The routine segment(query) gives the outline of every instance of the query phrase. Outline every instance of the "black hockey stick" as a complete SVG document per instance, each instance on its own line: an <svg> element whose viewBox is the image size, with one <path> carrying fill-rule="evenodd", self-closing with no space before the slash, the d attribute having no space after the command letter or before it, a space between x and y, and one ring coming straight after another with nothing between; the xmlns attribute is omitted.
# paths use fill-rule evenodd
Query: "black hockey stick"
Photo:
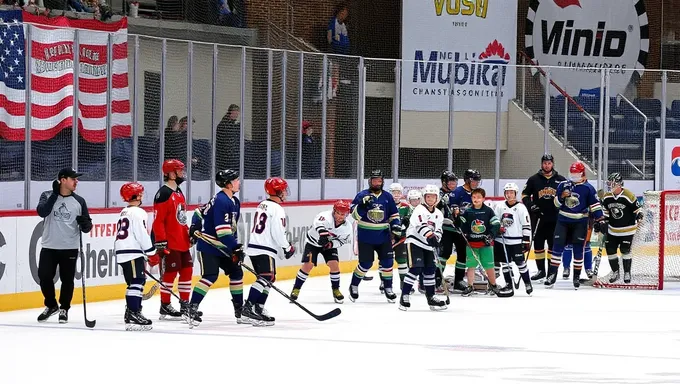
<svg viewBox="0 0 680 384"><path fill-rule="evenodd" d="M514 272L511 264L510 263L505 242L506 241L504 235L505 234L501 234L501 238L503 239L503 246L507 265L510 271L511 277L514 287L514 289L519 289L521 277L515 281L514 276Z"/></svg>
<svg viewBox="0 0 680 384"><path fill-rule="evenodd" d="M341 314L341 309L336 308L327 313L320 315L313 313L297 301L292 299L288 294L281 290L266 279L262 278L259 274L250 267L244 263L239 263L243 268L250 272L258 278L266 282L267 286L273 289L312 317L319 321L323 321L331 319ZM207 238L202 232L195 232L196 236L212 246L226 257L231 258L223 249L216 246L212 241L212 239Z"/></svg>
<svg viewBox="0 0 680 384"><path fill-rule="evenodd" d="M437 267L440 271L442 276L442 284L446 294L446 305L450 305L450 296L448 284L444 276L445 265L442 264L439 258L439 251L438 247L433 247L433 252L435 260L435 263Z"/></svg>
<svg viewBox="0 0 680 384"><path fill-rule="evenodd" d="M457 229L458 233L460 233L464 239L473 256L481 268L482 273L490 285L490 281L489 277L486 272L482 266L482 264L481 260L477 254L471 246L467 238L462 232L463 231L456 227L453 227ZM503 298L510 297L515 294L513 290L513 294L509 295L501 295L500 292L496 293L497 296Z"/></svg>
<svg viewBox="0 0 680 384"><path fill-rule="evenodd" d="M83 251L82 236L82 232L79 232L80 247L79 252L80 250L81 264L81 277L83 302L84 320L85 324L87 328L94 328L96 324L96 320L88 320L87 316L86 307L86 292L85 279L86 273L85 260L85 256Z"/></svg>

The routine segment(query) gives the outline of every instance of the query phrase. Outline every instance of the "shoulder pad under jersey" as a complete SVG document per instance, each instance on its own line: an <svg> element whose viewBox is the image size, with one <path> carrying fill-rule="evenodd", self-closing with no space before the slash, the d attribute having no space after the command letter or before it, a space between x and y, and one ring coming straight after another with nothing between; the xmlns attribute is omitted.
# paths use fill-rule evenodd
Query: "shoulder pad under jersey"
<svg viewBox="0 0 680 384"><path fill-rule="evenodd" d="M154 198L154 204L164 203L165 201L169 200L172 195L174 191L169 187L165 185L159 189Z"/></svg>

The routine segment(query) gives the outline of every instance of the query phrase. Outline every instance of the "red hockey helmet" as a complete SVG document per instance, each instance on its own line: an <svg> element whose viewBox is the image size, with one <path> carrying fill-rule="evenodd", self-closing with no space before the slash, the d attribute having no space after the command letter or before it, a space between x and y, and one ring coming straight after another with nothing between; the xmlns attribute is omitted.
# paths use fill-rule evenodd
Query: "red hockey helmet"
<svg viewBox="0 0 680 384"><path fill-rule="evenodd" d="M585 166L581 161L577 161L571 164L569 172L571 174L580 174L585 175Z"/></svg>
<svg viewBox="0 0 680 384"><path fill-rule="evenodd" d="M167 159L169 160L165 160L162 166L162 171L165 176L171 172L175 172L179 170L183 170L185 167L184 163L179 160L175 159Z"/></svg>
<svg viewBox="0 0 680 384"><path fill-rule="evenodd" d="M144 188L141 184L134 182L128 182L123 185L120 190L120 194L124 202L129 202L136 199L144 192Z"/></svg>
<svg viewBox="0 0 680 384"><path fill-rule="evenodd" d="M288 190L288 183L283 179L279 177L273 177L267 179L264 184L264 188L266 193L271 196L276 196L281 197L281 193Z"/></svg>
<svg viewBox="0 0 680 384"><path fill-rule="evenodd" d="M338 200L333 206L333 210L339 214L346 215L348 215L350 211L350 206L349 202L342 200Z"/></svg>

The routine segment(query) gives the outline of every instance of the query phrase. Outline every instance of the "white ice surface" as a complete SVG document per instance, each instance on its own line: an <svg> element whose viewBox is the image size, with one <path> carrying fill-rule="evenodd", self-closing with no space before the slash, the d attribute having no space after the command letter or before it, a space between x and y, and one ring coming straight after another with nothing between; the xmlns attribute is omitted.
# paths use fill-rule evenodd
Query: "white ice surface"
<svg viewBox="0 0 680 384"><path fill-rule="evenodd" d="M340 306L343 314L329 321L319 323L273 291L266 307L277 320L274 327L259 328L235 324L229 289L216 289L209 292L201 307L205 313L203 325L191 330L183 323L157 321L158 296L144 303L144 313L154 321L154 330L147 332L125 332L123 324L124 301L88 304L88 317L98 321L95 330L85 329L82 318L82 305L71 308L69 324L59 325L54 317L44 324L35 322L40 309L0 313L0 384L47 383L254 383L466 383L604 383L613 384L680 383L680 287L671 285L664 291L631 291L584 288L574 292L570 281L560 279L552 291L538 284L532 297L527 297L522 286L514 298L503 299L481 295L468 298L452 295L450 308L443 312L431 312L426 305L424 295L412 295L412 308L407 312L399 311L397 303L390 304L379 294L377 274L375 280L361 283L359 302L337 305L332 302L329 277L310 278L303 287L299 301L318 314ZM346 292L351 274L342 275L341 288ZM294 281L276 283L288 293Z"/></svg>

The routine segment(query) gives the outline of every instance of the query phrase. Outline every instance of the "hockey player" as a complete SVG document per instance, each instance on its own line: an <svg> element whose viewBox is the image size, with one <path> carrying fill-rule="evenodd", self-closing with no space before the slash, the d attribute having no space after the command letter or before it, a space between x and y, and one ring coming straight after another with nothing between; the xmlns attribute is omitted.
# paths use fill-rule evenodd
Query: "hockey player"
<svg viewBox="0 0 680 384"><path fill-rule="evenodd" d="M490 292L497 295L499 291L496 283L494 268L493 240L499 232L503 233L505 229L500 225L500 221L492 208L484 204L486 194L483 188L475 188L471 193L472 205L466 206L465 212L459 206L454 209L455 224L466 238L462 238L471 247L466 247L467 257L466 262L468 283L462 294L464 296L471 296L474 290L475 269L479 264L485 270L488 278Z"/></svg>
<svg viewBox="0 0 680 384"><path fill-rule="evenodd" d="M463 178L464 180L464 185L458 187L450 194L449 203L452 210L458 210L460 215L464 214L468 208L472 207L472 202L471 193L481 185L481 175L479 171L473 169L469 169L464 172ZM455 268L453 290L466 291L466 286L463 280L465 273L467 254L467 244L464 237L459 233L453 233L453 244L455 245L457 258Z"/></svg>
<svg viewBox="0 0 680 384"><path fill-rule="evenodd" d="M186 209L186 200L180 186L184 180L184 164L180 161L175 159L165 160L162 166L165 184L157 192L154 199L154 207L155 217L152 225L154 244L162 262L162 281L166 287L161 287L161 298L160 319L181 320L182 313L172 307L170 298L176 277L179 273L178 291L182 302L181 311L188 311L188 302L191 291L191 283L193 268L193 261L189 250L191 246L189 236Z"/></svg>
<svg viewBox="0 0 680 384"><path fill-rule="evenodd" d="M591 279L593 276L592 265L593 260L592 257L591 238L593 230L594 220L589 220L589 224L588 231L586 237L586 242L584 245L584 266L588 279ZM563 279L568 280L570 276L570 271L571 261L573 257L573 249L571 245L567 244L564 249L562 258L563 268Z"/></svg>
<svg viewBox="0 0 680 384"><path fill-rule="evenodd" d="M443 171L440 178L441 183L441 187L439 191L440 198L437 208L442 212L444 217L443 226L443 234L440 245L439 254L439 261L444 267L453 253L454 241L457 234L453 226L452 215L450 204L451 193L457 188L458 178L452 171ZM436 292L443 293L443 272L438 267L435 271L435 276ZM425 293L424 287L423 274L421 274L419 280L419 292ZM464 260L462 266L464 269Z"/></svg>
<svg viewBox="0 0 680 384"><path fill-rule="evenodd" d="M210 201L195 210L190 229L190 234L196 242L199 262L201 267L201 278L194 287L188 313L183 313L183 318L189 323L191 327L199 325L202 321L198 307L207 294L212 285L217 281L220 268L229 278L229 286L236 320L237 324L251 324L251 318L242 315L243 305L243 271L240 265L244 258L244 253L242 245L238 243L237 225L240 218L240 201L236 195L240 187L239 174L234 170L228 169L216 172L215 181L220 189ZM225 258L224 252L230 256Z"/></svg>
<svg viewBox="0 0 680 384"><path fill-rule="evenodd" d="M419 275L423 274L426 293L427 302L431 310L438 310L447 309L446 304L435 296L435 284L436 256L435 251L439 246L442 235L443 213L436 207L439 201L439 191L436 185L427 185L423 190L423 203L414 209L410 220L405 242L410 260L409 270L401 290L400 309L407 310L410 306L410 292Z"/></svg>
<svg viewBox="0 0 680 384"><path fill-rule="evenodd" d="M569 171L569 180L558 184L554 201L555 206L559 209L548 276L544 284L548 288L552 288L556 281L558 269L561 263L562 254L566 244L571 244L573 249L573 265L574 269L573 284L575 289L580 288L580 275L583 264L584 246L587 234L589 216L592 216L596 222L595 225L599 226L598 222L604 219L602 209L593 186L587 182L585 175L585 165L578 160L572 164Z"/></svg>
<svg viewBox="0 0 680 384"><path fill-rule="evenodd" d="M401 222L402 234L402 240L399 242L395 242L392 246L394 253L396 262L398 266L398 270L400 281L400 289L403 287L404 279L408 271L407 250L404 240L406 235L406 231L409 224L404 222L405 218L410 214L411 210L410 206L406 201L402 200L403 196L403 186L398 183L392 183L389 188L398 210ZM384 295L384 284L381 279L380 290Z"/></svg>
<svg viewBox="0 0 680 384"><path fill-rule="evenodd" d="M611 268L609 283L615 283L620 277L620 268L617 250L621 251L623 261L624 283L629 284L631 280L631 268L632 264L631 249L632 240L637 228L637 224L643 219L640 203L631 191L623 187L623 180L621 174L613 173L608 177L607 184L608 191L603 195L602 204L606 220L599 223L595 230L602 233L606 233L605 247Z"/></svg>
<svg viewBox="0 0 680 384"><path fill-rule="evenodd" d="M374 263L374 252L378 253L380 277L384 287L384 293L389 303L395 302L397 297L392 288L392 279L394 259L394 253L392 249L392 242L399 243L403 235L398 210L392 195L383 191L384 181L382 171L373 169L368 180L369 188L361 191L356 195L352 203L352 214L357 223L358 254L359 262L353 274L349 290L351 301L356 301L359 296L358 286Z"/></svg>
<svg viewBox="0 0 680 384"><path fill-rule="evenodd" d="M409 214L405 216L409 218L412 212L416 207L422 203L422 192L416 189L413 189L409 191L407 195L407 199L409 204Z"/></svg>
<svg viewBox="0 0 680 384"><path fill-rule="evenodd" d="M504 196L506 201L495 206L495 215L500 219L501 227L504 228L504 233L497 235L494 245L494 255L496 263L500 263L506 285L500 291L510 295L513 292L510 262L514 262L518 268L522 279L524 283L527 294L531 295L533 289L525 259L524 253L529 252L531 245L530 241L531 231L531 226L528 211L524 205L516 200L519 193L519 187L514 183L507 183L504 187Z"/></svg>
<svg viewBox="0 0 680 384"><path fill-rule="evenodd" d="M548 247L548 256L550 256L553 248L554 232L557 219L557 214L558 210L555 206L554 200L558 184L566 180L566 178L558 174L554 167L554 157L550 154L545 153L541 159L541 169L527 180L526 184L522 193L522 201L529 210L531 217L534 230L534 252L536 264L538 272L530 278L540 283L546 278L546 251L545 244L547 241Z"/></svg>
<svg viewBox="0 0 680 384"><path fill-rule="evenodd" d="M248 297L243 309L243 315L253 319L253 325L258 326L264 325L269 326L274 325L275 318L269 315L264 307L270 290L268 284L275 281L276 272L275 259L278 255L278 250L283 249L285 259L291 258L295 253L295 248L286 238L286 217L284 209L279 205L286 200L288 193L288 184L284 179L276 177L266 179L264 189L269 198L258 205L253 218L253 225L245 254L250 257L253 268L259 276L255 283L251 286Z"/></svg>
<svg viewBox="0 0 680 384"><path fill-rule="evenodd" d="M333 205L333 210L324 211L316 215L312 226L307 233L305 246L302 257L302 265L298 273L290 296L293 300L297 300L302 286L308 277L310 272L317 264L317 259L319 252L323 256L326 263L329 267L332 293L335 302L339 304L343 303L344 297L340 290L340 274L338 248L349 243L352 235L352 225L346 219L350 211L350 205L348 201L340 200Z"/></svg>
<svg viewBox="0 0 680 384"><path fill-rule="evenodd" d="M152 329L152 322L141 313L143 288L146 281L145 270L145 257L159 259L147 230L146 223L148 217L147 212L140 208L144 190L143 185L133 182L128 182L121 187L120 194L123 201L127 202L128 206L121 211L117 225L116 238L114 242L114 252L118 263L122 270L127 287L125 296L126 304L124 319L127 331L146 331ZM159 264L157 259L154 264Z"/></svg>

